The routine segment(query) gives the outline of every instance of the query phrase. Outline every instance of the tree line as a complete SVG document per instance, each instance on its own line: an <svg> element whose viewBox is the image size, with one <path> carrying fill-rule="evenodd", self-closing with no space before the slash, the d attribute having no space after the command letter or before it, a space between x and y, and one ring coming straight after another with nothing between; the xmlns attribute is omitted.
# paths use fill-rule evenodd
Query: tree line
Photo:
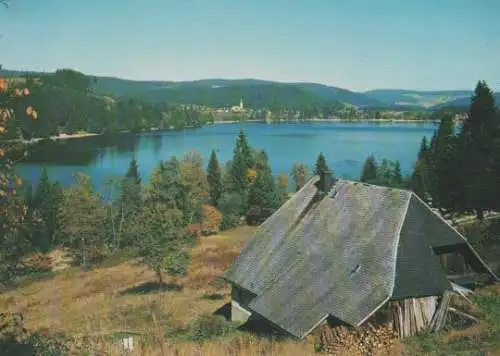
<svg viewBox="0 0 500 356"><path fill-rule="evenodd" d="M188 246L197 236L214 233L243 223L259 224L271 215L288 197L288 175L284 173L274 176L266 152L251 147L244 132L240 131L235 144L232 160L223 165L213 150L206 168L199 153L190 152L180 159L174 157L161 161L151 173L147 184L142 183L139 173L138 162L132 158L127 174L121 179L110 180L107 188L112 199L108 201L94 190L90 178L82 174L75 174L74 185L65 189L57 182L51 182L45 168L35 189L17 179L12 179L0 187L2 211L0 269L3 280L8 280L17 273L23 256L34 251L45 252L63 246L71 252L75 261L83 266L91 265L119 250L131 248L157 273L160 281L164 271L171 275L185 273L189 261ZM429 143L424 136L413 171L408 177L403 175L398 161L383 160L379 163L372 154L366 160L360 176L360 181L380 185L410 189L441 210L459 214L473 211L481 220L484 211L498 209L500 166L499 119L490 89L481 81L477 86L467 119L459 129L455 129L450 115L444 117ZM311 175L306 164L296 163L289 174L297 191L307 182ZM312 174L330 171L324 154L319 153Z"/></svg>
<svg viewBox="0 0 500 356"><path fill-rule="evenodd" d="M370 183L411 189L422 198L443 212L455 214L473 213L482 221L485 211L500 211L500 114L495 104L493 93L483 80L477 84L466 118L460 126L455 125L452 113L444 113L437 129L429 141L424 135L412 174L402 178L398 162L384 160L379 165L371 154L366 160L361 175L361 180Z"/></svg>
<svg viewBox="0 0 500 356"><path fill-rule="evenodd" d="M151 173L147 184L142 183L139 173L139 163L133 158L124 177L119 179L110 179L106 194L101 194L94 189L90 177L80 173L74 174L74 183L65 189L59 182L50 180L47 169L43 168L36 187L26 183L20 184L15 194L4 201L4 210L13 218L3 225L9 229L3 231L0 249L0 266L3 281L9 281L23 271L23 257L35 253L44 253L62 247L70 251L74 262L84 267L92 266L107 256L123 249L130 249L156 272L161 282L164 271L169 275L185 274L189 261L188 247L198 236L210 234L242 224L259 224L271 215L288 197L288 175L284 173L274 176L265 150L252 149L244 132L240 131L236 141L232 159L224 165L218 159L214 149L211 153L207 167L203 167L203 159L198 152L188 152L180 159L175 157L160 161ZM295 164L291 174L297 189L301 188L311 176L304 164ZM320 153L316 171L327 169L324 156ZM112 199L104 199L104 195Z"/></svg>

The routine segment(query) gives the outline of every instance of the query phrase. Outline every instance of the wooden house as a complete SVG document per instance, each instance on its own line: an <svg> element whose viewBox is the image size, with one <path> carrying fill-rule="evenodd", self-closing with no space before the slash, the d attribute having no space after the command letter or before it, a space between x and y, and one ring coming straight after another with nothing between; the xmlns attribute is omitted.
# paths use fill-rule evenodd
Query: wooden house
<svg viewBox="0 0 500 356"><path fill-rule="evenodd" d="M453 253L463 256L470 279L486 282L499 281L497 277L462 235L412 192L344 180L334 181L327 173L321 177L315 176L299 191L262 224L248 241L235 261L223 277L232 287L232 320L244 323L251 315L278 329L301 340L321 324L347 325L358 327L383 313L400 336L408 336L425 329L437 329L442 325L452 290L460 287L441 263L440 255Z"/></svg>

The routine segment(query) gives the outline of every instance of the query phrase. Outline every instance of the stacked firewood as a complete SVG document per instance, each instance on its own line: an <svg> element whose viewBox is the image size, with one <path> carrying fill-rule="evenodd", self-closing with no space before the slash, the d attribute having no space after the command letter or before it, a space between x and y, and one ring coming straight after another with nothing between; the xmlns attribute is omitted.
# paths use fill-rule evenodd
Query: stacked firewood
<svg viewBox="0 0 500 356"><path fill-rule="evenodd" d="M391 325L388 324L375 327L369 326L362 328L354 329L341 326L339 327L331 328L324 326L320 335L320 345L322 350L328 354L333 355L344 355L355 356L383 354L390 353L390 349L394 344L397 334L393 329Z"/></svg>

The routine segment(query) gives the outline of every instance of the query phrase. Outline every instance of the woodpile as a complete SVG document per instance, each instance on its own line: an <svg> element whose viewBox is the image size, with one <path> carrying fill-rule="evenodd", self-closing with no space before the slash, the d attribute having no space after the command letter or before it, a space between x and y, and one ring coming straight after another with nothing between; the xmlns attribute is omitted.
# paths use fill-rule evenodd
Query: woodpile
<svg viewBox="0 0 500 356"><path fill-rule="evenodd" d="M388 354L393 346L398 335L393 329L391 325L387 324L375 327L370 324L367 327L354 329L342 326L333 328L326 326L322 328L320 336L320 349L330 355L345 355L354 356L384 354Z"/></svg>
<svg viewBox="0 0 500 356"><path fill-rule="evenodd" d="M437 305L437 297L426 297L424 298L412 298L396 301L391 301L389 304L389 308L395 331L396 331L401 339L409 336L415 335L420 332L429 328L434 317Z"/></svg>

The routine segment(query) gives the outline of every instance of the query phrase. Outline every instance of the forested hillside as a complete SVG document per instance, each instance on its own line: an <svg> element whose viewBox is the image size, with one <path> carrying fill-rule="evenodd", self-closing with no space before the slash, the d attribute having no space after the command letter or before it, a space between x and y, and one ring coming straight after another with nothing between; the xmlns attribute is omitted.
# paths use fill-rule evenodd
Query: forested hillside
<svg viewBox="0 0 500 356"><path fill-rule="evenodd" d="M40 137L46 137L62 133L71 134L81 131L93 133L105 133L109 134L124 131L130 131L137 132L154 128L161 129L192 127L199 127L212 118L196 110L176 105L171 105L165 102L153 104L133 98L126 99L98 95L92 91L91 86L92 78L71 70L58 70L55 74L37 77L33 76L19 79L30 93L29 98L21 97L11 109L16 113L7 123L4 138L9 139ZM36 107L37 118L43 116L43 120L33 120L29 114Z"/></svg>

